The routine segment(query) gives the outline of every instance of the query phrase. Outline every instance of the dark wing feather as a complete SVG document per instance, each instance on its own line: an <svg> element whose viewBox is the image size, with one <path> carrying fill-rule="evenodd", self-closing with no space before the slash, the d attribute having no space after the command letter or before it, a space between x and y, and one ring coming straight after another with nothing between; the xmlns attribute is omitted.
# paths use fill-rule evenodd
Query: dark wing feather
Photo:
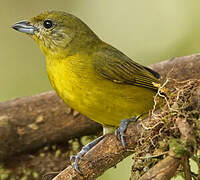
<svg viewBox="0 0 200 180"><path fill-rule="evenodd" d="M158 83L159 83L159 74L156 72L133 61L133 60L129 58L125 55L116 49L110 46L108 46L103 48L99 51L95 53L94 58L95 56L94 64L95 70L97 73L105 78L117 83L122 83L139 86L145 87L153 90L157 90L157 89L153 84L153 82Z"/></svg>

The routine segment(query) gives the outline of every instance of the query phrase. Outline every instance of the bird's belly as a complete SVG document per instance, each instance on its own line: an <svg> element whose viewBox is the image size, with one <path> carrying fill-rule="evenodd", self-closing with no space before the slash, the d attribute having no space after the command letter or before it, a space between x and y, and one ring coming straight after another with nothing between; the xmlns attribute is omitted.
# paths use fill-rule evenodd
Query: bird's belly
<svg viewBox="0 0 200 180"><path fill-rule="evenodd" d="M90 77L84 77L84 75L80 75L80 76L75 73L66 71L66 66L59 65L59 68L54 67L54 69L48 70L49 79L53 87L61 98L70 106L74 109L87 116L93 120L103 125L118 126L121 119L129 118L147 112L152 108L153 104L153 100L154 92L148 89L140 87L129 85L122 84L118 84L108 80L95 78L94 74ZM65 71L61 70L65 68Z"/></svg>

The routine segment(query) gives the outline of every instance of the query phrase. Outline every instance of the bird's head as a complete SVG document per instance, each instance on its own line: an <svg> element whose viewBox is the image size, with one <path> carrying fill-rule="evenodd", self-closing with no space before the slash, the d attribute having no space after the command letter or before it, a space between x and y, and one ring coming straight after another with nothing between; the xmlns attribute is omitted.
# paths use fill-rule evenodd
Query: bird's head
<svg viewBox="0 0 200 180"><path fill-rule="evenodd" d="M48 11L38 15L34 17L29 20L21 21L13 25L12 28L20 32L26 33L34 39L46 56L66 56L70 54L75 53L84 49L88 48L88 46L91 46L99 40L97 36L91 31L89 27L78 18L70 14L60 11Z"/></svg>

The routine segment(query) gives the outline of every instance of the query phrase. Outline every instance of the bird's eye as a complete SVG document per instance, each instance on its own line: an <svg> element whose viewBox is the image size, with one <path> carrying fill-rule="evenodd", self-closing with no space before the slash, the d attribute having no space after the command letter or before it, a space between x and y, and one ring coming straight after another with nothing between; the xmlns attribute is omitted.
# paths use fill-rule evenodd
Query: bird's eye
<svg viewBox="0 0 200 180"><path fill-rule="evenodd" d="M45 20L43 24L43 25L46 29L50 29L53 25L53 22L50 20Z"/></svg>

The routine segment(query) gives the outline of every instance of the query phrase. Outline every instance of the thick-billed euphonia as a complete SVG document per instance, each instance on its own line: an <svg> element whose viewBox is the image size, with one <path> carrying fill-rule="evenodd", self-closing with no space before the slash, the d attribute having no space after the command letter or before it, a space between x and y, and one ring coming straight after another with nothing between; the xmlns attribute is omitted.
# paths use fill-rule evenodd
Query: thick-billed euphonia
<svg viewBox="0 0 200 180"><path fill-rule="evenodd" d="M157 89L152 83L159 83L159 74L148 68L135 62L117 49L101 40L87 25L78 18L70 14L59 11L48 11L36 16L27 21L22 21L15 24L13 28L19 31L27 34L32 37L46 56L46 66L49 79L52 86L60 97L70 106L81 113L87 116L91 119L103 125L104 130L104 134L110 132L119 127L116 132L121 135L122 144L125 146L124 133L129 122L134 120L138 116L148 112L153 106L153 99ZM103 138L101 137L85 146L79 154L75 158L75 167L78 172L78 159L93 146Z"/></svg>

